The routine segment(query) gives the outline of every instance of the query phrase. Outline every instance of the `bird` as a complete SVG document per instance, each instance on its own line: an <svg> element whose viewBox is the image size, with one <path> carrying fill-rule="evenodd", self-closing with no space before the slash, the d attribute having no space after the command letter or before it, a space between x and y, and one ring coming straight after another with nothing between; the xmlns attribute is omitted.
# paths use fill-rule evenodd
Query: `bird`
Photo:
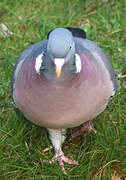
<svg viewBox="0 0 126 180"><path fill-rule="evenodd" d="M51 160L43 160L43 163L51 163L58 161L62 171L66 174L67 173L64 166L64 162L78 165L78 161L69 159L64 154L61 147L66 138L66 132L67 128L73 128L82 125L79 131L72 135L73 138L87 130L97 133L93 126L93 119L98 115L104 111L111 97L115 94L117 87L116 74L110 59L99 46L96 42L87 39L85 31L83 29L71 27L59 27L50 31L47 36L46 40L41 41L34 44L29 47L22 52L19 57L14 68L12 77L11 88L12 99L16 107L23 113L26 118L36 125L46 128L48 131L51 142L54 148L55 154Z"/></svg>

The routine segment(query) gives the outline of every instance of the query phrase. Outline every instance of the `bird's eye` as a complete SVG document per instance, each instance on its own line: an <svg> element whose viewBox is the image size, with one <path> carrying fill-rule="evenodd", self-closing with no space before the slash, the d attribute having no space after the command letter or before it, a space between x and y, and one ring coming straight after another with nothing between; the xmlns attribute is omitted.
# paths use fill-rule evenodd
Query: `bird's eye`
<svg viewBox="0 0 126 180"><path fill-rule="evenodd" d="M70 46L69 49L72 49L72 46Z"/></svg>

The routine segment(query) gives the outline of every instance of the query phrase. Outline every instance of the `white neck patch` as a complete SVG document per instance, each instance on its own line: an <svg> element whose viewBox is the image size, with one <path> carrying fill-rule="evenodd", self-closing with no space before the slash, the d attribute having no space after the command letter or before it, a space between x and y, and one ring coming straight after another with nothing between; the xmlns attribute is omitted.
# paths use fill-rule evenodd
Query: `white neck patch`
<svg viewBox="0 0 126 180"><path fill-rule="evenodd" d="M76 69L76 73L80 73L81 72L81 68L82 66L80 56L77 54L75 54L75 63Z"/></svg>
<svg viewBox="0 0 126 180"><path fill-rule="evenodd" d="M40 68L42 64L43 60L42 61L43 53L43 52L37 56L35 63L35 67L36 73L40 75Z"/></svg>

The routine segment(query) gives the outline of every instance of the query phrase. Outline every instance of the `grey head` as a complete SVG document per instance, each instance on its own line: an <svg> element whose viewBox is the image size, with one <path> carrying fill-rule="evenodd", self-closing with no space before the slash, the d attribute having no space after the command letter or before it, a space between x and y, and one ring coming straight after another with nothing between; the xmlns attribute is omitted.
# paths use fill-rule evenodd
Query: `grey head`
<svg viewBox="0 0 126 180"><path fill-rule="evenodd" d="M40 73L43 73L48 79L48 77L52 77L59 78L61 74L64 75L64 73L72 72L76 72L76 67L74 62L75 60L75 45L74 38L71 32L68 30L64 28L56 28L50 33L49 38L47 44L47 48L46 53L45 51L42 57L41 55L42 61L40 69ZM40 64L39 61L38 64Z"/></svg>
<svg viewBox="0 0 126 180"><path fill-rule="evenodd" d="M71 32L68 30L64 28L57 28L55 29L50 33L48 42L47 49L48 53L52 55L53 58L51 59L53 62L54 58L64 58L65 62L66 63L71 57L72 56L74 55L75 51L75 45L73 37Z"/></svg>

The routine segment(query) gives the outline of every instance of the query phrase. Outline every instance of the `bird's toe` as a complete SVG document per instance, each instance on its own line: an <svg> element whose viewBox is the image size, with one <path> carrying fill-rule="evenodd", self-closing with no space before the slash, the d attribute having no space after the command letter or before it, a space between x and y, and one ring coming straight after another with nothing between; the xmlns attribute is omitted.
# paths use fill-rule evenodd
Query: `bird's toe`
<svg viewBox="0 0 126 180"><path fill-rule="evenodd" d="M94 129L93 122L91 121L87 121L89 122L84 123L82 127L83 128L81 128L73 134L72 135L71 137L72 139L80 135L85 133L92 132L95 134L98 132Z"/></svg>
<svg viewBox="0 0 126 180"><path fill-rule="evenodd" d="M53 160L43 160L42 162L46 163L50 163L51 164L55 162L56 161L58 161L59 164L61 169L65 175L66 174L67 174L65 169L64 166L64 162L69 163L67 164L72 164L79 165L79 162L74 160L72 160L68 158L65 156L64 157L64 152L63 154L62 150L58 151L57 150L53 158L51 159Z"/></svg>

